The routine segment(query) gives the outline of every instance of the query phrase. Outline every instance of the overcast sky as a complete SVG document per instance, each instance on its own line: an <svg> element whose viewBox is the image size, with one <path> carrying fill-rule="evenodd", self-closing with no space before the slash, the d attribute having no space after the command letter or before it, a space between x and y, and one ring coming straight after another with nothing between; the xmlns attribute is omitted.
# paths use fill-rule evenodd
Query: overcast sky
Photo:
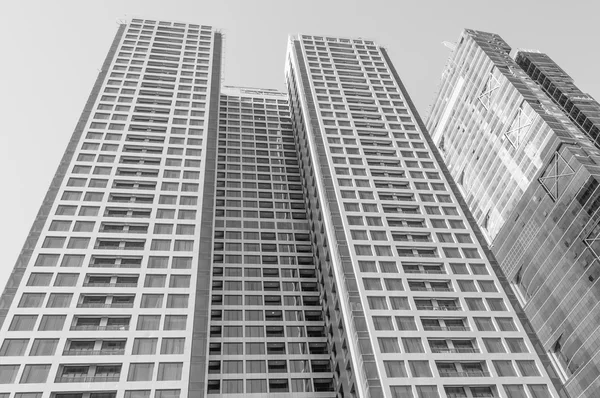
<svg viewBox="0 0 600 398"><path fill-rule="evenodd" d="M116 31L119 20L135 17L169 20L215 26L225 34L225 61L223 84L284 89L283 66L288 35L300 33L373 39L386 48L420 112L425 117L434 98L442 70L450 53L441 43L456 41L463 27L499 33L513 48L537 49L547 53L572 76L582 90L600 99L600 82L598 78L600 59L597 18L600 2L593 0L570 0L567 8L564 1L520 1L450 0L445 1L355 0L333 1L296 0L184 1L169 0L57 1L0 0L0 47L2 54L0 65L0 170L3 180L0 198L0 290L13 267Z"/></svg>

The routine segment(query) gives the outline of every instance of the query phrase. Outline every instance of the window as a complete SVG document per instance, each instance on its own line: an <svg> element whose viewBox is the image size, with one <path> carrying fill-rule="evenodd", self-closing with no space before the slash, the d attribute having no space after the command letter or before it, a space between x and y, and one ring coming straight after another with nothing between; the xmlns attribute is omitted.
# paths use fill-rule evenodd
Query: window
<svg viewBox="0 0 600 398"><path fill-rule="evenodd" d="M372 256L372 250L370 245L355 245L356 254L360 256Z"/></svg>
<svg viewBox="0 0 600 398"><path fill-rule="evenodd" d="M77 255L65 254L61 262L60 266L63 267L81 267L85 256L83 255Z"/></svg>
<svg viewBox="0 0 600 398"><path fill-rule="evenodd" d="M529 377L540 376L540 373L535 363L535 361L531 360L517 360L516 363L520 373L521 373L521 376L525 377Z"/></svg>
<svg viewBox="0 0 600 398"><path fill-rule="evenodd" d="M407 377L407 375L406 370L404 365L404 361L384 361L384 365L387 377Z"/></svg>
<svg viewBox="0 0 600 398"><path fill-rule="evenodd" d="M145 278L144 285L144 287L164 287L165 285L166 279L166 275L152 274L147 274Z"/></svg>
<svg viewBox="0 0 600 398"><path fill-rule="evenodd" d="M152 379L154 367L154 363L131 363L129 369L127 381L151 381Z"/></svg>
<svg viewBox="0 0 600 398"><path fill-rule="evenodd" d="M468 274L468 272L466 264L461 264L451 263L450 265L454 274Z"/></svg>
<svg viewBox="0 0 600 398"><path fill-rule="evenodd" d="M188 275L171 275L169 285L169 287L174 288L189 288L190 286L190 276Z"/></svg>
<svg viewBox="0 0 600 398"><path fill-rule="evenodd" d="M150 398L150 390L127 390L126 392L125 390L124 398Z"/></svg>
<svg viewBox="0 0 600 398"><path fill-rule="evenodd" d="M184 354L185 338L163 338L161 344L161 354L173 355L180 354Z"/></svg>
<svg viewBox="0 0 600 398"><path fill-rule="evenodd" d="M165 318L164 326L164 330L185 330L186 325L187 321L187 316L185 315L166 315Z"/></svg>
<svg viewBox="0 0 600 398"><path fill-rule="evenodd" d="M24 353L29 342L29 339L5 339L0 349L0 356L20 356L24 355Z"/></svg>
<svg viewBox="0 0 600 398"><path fill-rule="evenodd" d="M143 308L160 308L162 307L163 299L163 294L143 294L141 300L140 307Z"/></svg>
<svg viewBox="0 0 600 398"><path fill-rule="evenodd" d="M476 292L477 290L474 281L470 280L457 280L459 286L461 291L464 292Z"/></svg>
<svg viewBox="0 0 600 398"><path fill-rule="evenodd" d="M384 279L385 285L387 290L390 291L404 291L402 281L401 279Z"/></svg>
<svg viewBox="0 0 600 398"><path fill-rule="evenodd" d="M185 294L169 294L167 300L167 308L186 308L188 307L188 303L189 295Z"/></svg>
<svg viewBox="0 0 600 398"><path fill-rule="evenodd" d="M249 379L248 381L247 379L246 393L266 393L267 391L267 381L263 379Z"/></svg>
<svg viewBox="0 0 600 398"><path fill-rule="evenodd" d="M483 300L480 298L465 298L465 300L470 311L485 311L486 309L484 305Z"/></svg>
<svg viewBox="0 0 600 398"><path fill-rule="evenodd" d="M439 395L437 386L416 386L418 398L439 398Z"/></svg>
<svg viewBox="0 0 600 398"><path fill-rule="evenodd" d="M525 353L529 352L525 343L523 339L521 338L505 338L506 342L511 353Z"/></svg>
<svg viewBox="0 0 600 398"><path fill-rule="evenodd" d="M155 251L166 251L170 250L171 244L171 240L155 239L154 238L151 242L150 250Z"/></svg>
<svg viewBox="0 0 600 398"><path fill-rule="evenodd" d="M64 245L66 238L62 237L46 237L42 245L43 248L62 248Z"/></svg>
<svg viewBox="0 0 600 398"><path fill-rule="evenodd" d="M422 344L421 338L402 338L402 341L404 349L407 353L423 353L425 352Z"/></svg>
<svg viewBox="0 0 600 398"><path fill-rule="evenodd" d="M31 350L29 354L31 356L54 356L58 343L58 339L35 339L32 346Z"/></svg>
<svg viewBox="0 0 600 398"><path fill-rule="evenodd" d="M23 293L19 302L18 307L21 308L38 308L42 306L42 303L45 297L45 293Z"/></svg>
<svg viewBox="0 0 600 398"><path fill-rule="evenodd" d="M54 283L54 286L58 286L62 287L69 286L75 286L77 282L79 275L80 274L70 273L58 273L56 279Z"/></svg>
<svg viewBox="0 0 600 398"><path fill-rule="evenodd" d="M414 398L411 387L409 386L390 386L390 389L392 394L392 398Z"/></svg>
<svg viewBox="0 0 600 398"><path fill-rule="evenodd" d="M370 309L376 310L387 309L387 305L386 298L384 297L376 297L370 296L368 297L367 297Z"/></svg>
<svg viewBox="0 0 600 398"><path fill-rule="evenodd" d="M51 364L37 364L35 365L25 365L20 381L21 384L38 383L46 383Z"/></svg>
<svg viewBox="0 0 600 398"><path fill-rule="evenodd" d="M154 398L180 398L180 390L178 389L168 389L170 390L165 389L161 390L157 389L155 392Z"/></svg>
<svg viewBox="0 0 600 398"><path fill-rule="evenodd" d="M487 350L490 353L505 353L506 351L504 347L500 338L484 338L483 340Z"/></svg>
<svg viewBox="0 0 600 398"><path fill-rule="evenodd" d="M9 328L9 331L32 331L37 320L37 315L14 315L13 319Z"/></svg>
<svg viewBox="0 0 600 398"><path fill-rule="evenodd" d="M400 347L398 341L396 337L381 337L377 339L379 340L378 341L381 353L400 353Z"/></svg>
<svg viewBox="0 0 600 398"><path fill-rule="evenodd" d="M377 278L363 278L363 283L366 290L383 290L382 283L381 285L381 280Z"/></svg>
<svg viewBox="0 0 600 398"><path fill-rule="evenodd" d="M183 363L160 363L158 369L157 380L160 381L177 380L181 380L182 374Z"/></svg>
<svg viewBox="0 0 600 398"><path fill-rule="evenodd" d="M504 385L504 387L506 394L508 398L527 398L523 385ZM544 396L547 397L548 395Z"/></svg>
<svg viewBox="0 0 600 398"><path fill-rule="evenodd" d="M470 268L471 268L473 274L478 275L487 275L489 274L485 265L483 264L470 264Z"/></svg>
<svg viewBox="0 0 600 398"><path fill-rule="evenodd" d="M69 231L72 221L67 221L55 220L51 222L49 229L49 231Z"/></svg>
<svg viewBox="0 0 600 398"><path fill-rule="evenodd" d="M496 361L492 361L496 370L496 371L500 377L510 377L517 376L515 371L510 360L494 360Z"/></svg>
<svg viewBox="0 0 600 398"><path fill-rule="evenodd" d="M390 301L391 303L392 309L397 310L410 310L410 306L407 297L390 297Z"/></svg>
<svg viewBox="0 0 600 398"><path fill-rule="evenodd" d="M230 394L243 393L243 380L239 379L241 380L222 380L221 384L222 388L222 393L225 394Z"/></svg>
<svg viewBox="0 0 600 398"><path fill-rule="evenodd" d="M409 366L411 373L413 377L431 377L433 376L428 361L409 361Z"/></svg>
<svg viewBox="0 0 600 398"><path fill-rule="evenodd" d="M374 324L375 330L394 330L394 329L391 317L387 316L373 316L372 319Z"/></svg>
<svg viewBox="0 0 600 398"><path fill-rule="evenodd" d="M156 353L157 339L155 338L135 338L133 346L132 355L153 355Z"/></svg>
<svg viewBox="0 0 600 398"><path fill-rule="evenodd" d="M512 318L495 318L499 328L502 331L517 331L517 328Z"/></svg>
<svg viewBox="0 0 600 398"><path fill-rule="evenodd" d="M150 256L148 260L148 268L167 268L169 259L168 257L158 256Z"/></svg>
<svg viewBox="0 0 600 398"><path fill-rule="evenodd" d="M493 281L478 281L478 283L482 292L496 292L498 291Z"/></svg>
<svg viewBox="0 0 600 398"><path fill-rule="evenodd" d="M486 300L488 304L489 309L492 311L507 311L507 310L502 298L486 298Z"/></svg>
<svg viewBox="0 0 600 398"><path fill-rule="evenodd" d="M496 330L492 321L491 318L481 317L474 317L474 320L478 330L481 331L494 331Z"/></svg>
<svg viewBox="0 0 600 398"><path fill-rule="evenodd" d="M544 398L550 396L550 394L547 386L545 385L528 385L528 388L530 391L532 398Z"/></svg>
<svg viewBox="0 0 600 398"><path fill-rule="evenodd" d="M15 382L16 376L19 369L19 365L0 365L0 384L11 384Z"/></svg>
<svg viewBox="0 0 600 398"><path fill-rule="evenodd" d="M415 321L414 317L404 316L399 316L395 317L398 330L405 331L412 331L417 330L416 322Z"/></svg>
<svg viewBox="0 0 600 398"><path fill-rule="evenodd" d="M137 330L157 330L159 329L160 319L160 315L140 315L138 318L137 326Z"/></svg>
<svg viewBox="0 0 600 398"><path fill-rule="evenodd" d="M40 254L37 258L35 264L36 267L52 267L56 266L58 261L59 255L51 254Z"/></svg>
<svg viewBox="0 0 600 398"><path fill-rule="evenodd" d="M44 315L41 320L40 325L38 330L43 331L59 331L63 329L64 324L66 317L65 315Z"/></svg>
<svg viewBox="0 0 600 398"><path fill-rule="evenodd" d="M193 245L194 241L192 240L175 240L174 245L174 251L192 251L193 249Z"/></svg>

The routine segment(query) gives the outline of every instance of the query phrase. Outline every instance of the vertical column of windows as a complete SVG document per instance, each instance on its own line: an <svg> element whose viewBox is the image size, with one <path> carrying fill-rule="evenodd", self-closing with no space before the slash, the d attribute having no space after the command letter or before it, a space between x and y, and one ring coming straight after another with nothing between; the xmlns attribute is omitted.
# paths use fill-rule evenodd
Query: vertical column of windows
<svg viewBox="0 0 600 398"><path fill-rule="evenodd" d="M333 390L332 372L321 307L297 159L288 111L288 101L279 97L249 97L226 95L221 96L218 150L210 350L208 394L255 393L292 393L308 396Z"/></svg>

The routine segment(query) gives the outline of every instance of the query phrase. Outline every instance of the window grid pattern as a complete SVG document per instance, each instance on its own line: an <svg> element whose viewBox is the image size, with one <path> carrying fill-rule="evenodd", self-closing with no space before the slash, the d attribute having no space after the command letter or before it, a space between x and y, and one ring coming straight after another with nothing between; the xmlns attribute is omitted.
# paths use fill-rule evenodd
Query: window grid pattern
<svg viewBox="0 0 600 398"><path fill-rule="evenodd" d="M299 102L292 102L297 129L310 129L312 120L303 110L308 105L300 92L307 77L327 158L318 160L329 169L342 217L341 224L347 239L363 307L367 314L369 336L373 343L382 392L393 396L401 390L419 396L423 394L464 394L459 396L498 396L503 384L518 384L515 380L500 377L533 377L530 383L545 384L555 393L511 306L431 151L401 89L395 81L379 47L341 39L301 36L295 44L300 44L303 59L291 59L287 71L291 97L298 96ZM503 348L487 349L482 339L498 335L496 331L509 331L493 347L505 347L513 337L528 342L527 357L539 372L530 371L525 365L518 367L515 360L522 358ZM306 77L295 62L305 62ZM307 152L320 143L316 140L307 144ZM513 370L501 374L501 365ZM470 352L468 361L461 355Z"/></svg>
<svg viewBox="0 0 600 398"><path fill-rule="evenodd" d="M173 398L186 396L189 369L184 354L190 350L195 277L200 226L199 204L202 184L204 136L214 31L207 26L133 19L126 25L54 204L2 329L1 363L13 364L15 373L10 384L0 384L0 392L19 394L42 390L40 383L46 383L39 398L115 398L139 396ZM99 390L80 386L119 382L119 389ZM140 381L161 381L150 389ZM28 365L31 356L36 356L36 366Z"/></svg>
<svg viewBox="0 0 600 398"><path fill-rule="evenodd" d="M259 393L290 393L296 396L334 396L331 363L311 242L295 144L289 116L288 100L283 93L265 91L260 95L249 90L224 87L220 103L215 211L212 294L210 333L208 394Z"/></svg>

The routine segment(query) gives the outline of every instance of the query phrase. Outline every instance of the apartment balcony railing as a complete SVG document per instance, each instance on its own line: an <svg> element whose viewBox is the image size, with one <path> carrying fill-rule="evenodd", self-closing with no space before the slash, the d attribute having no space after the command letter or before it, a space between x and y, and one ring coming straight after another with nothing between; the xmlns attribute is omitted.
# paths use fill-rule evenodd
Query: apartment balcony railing
<svg viewBox="0 0 600 398"><path fill-rule="evenodd" d="M475 398L494 398L496 397L492 394L486 393L472 393L472 397ZM463 393L447 393L447 397L450 398L468 398L468 396Z"/></svg>
<svg viewBox="0 0 600 398"><path fill-rule="evenodd" d="M87 282L82 285L85 287L137 287L137 283L99 283L101 282L91 283Z"/></svg>
<svg viewBox="0 0 600 398"><path fill-rule="evenodd" d="M465 372L451 371L440 371L440 376L443 377L489 377L490 373L489 372L479 371L469 371Z"/></svg>
<svg viewBox="0 0 600 398"><path fill-rule="evenodd" d="M120 331L129 330L129 325L108 325L104 326L94 325L74 325L69 329L71 330L84 331L111 331L116 330Z"/></svg>
<svg viewBox="0 0 600 398"><path fill-rule="evenodd" d="M78 375L74 375L72 376L58 376L55 380L55 382L60 383L79 383L100 382L118 382L120 378L120 375L100 375L96 376Z"/></svg>
<svg viewBox="0 0 600 398"><path fill-rule="evenodd" d="M435 326L428 325L424 326L424 331L471 331L470 327L466 326L445 326L447 327Z"/></svg>
<svg viewBox="0 0 600 398"><path fill-rule="evenodd" d="M430 287L432 288L423 287L411 286L410 289L412 291L420 291L439 292L450 292L454 291L453 288L449 287Z"/></svg>
<svg viewBox="0 0 600 398"><path fill-rule="evenodd" d="M130 303L113 303L109 304L103 303L79 303L76 308L133 308L133 302Z"/></svg>
<svg viewBox="0 0 600 398"><path fill-rule="evenodd" d="M69 350L64 350L63 355L74 356L78 356L99 355L124 355L125 349L105 350L101 350L79 349L71 349Z"/></svg>
<svg viewBox="0 0 600 398"><path fill-rule="evenodd" d="M436 311L462 311L462 308L458 306L443 306L423 305L418 305L416 306L417 310Z"/></svg>
<svg viewBox="0 0 600 398"><path fill-rule="evenodd" d="M446 272L442 270L422 270L406 269L405 268L404 273L415 274L446 274Z"/></svg>
<svg viewBox="0 0 600 398"><path fill-rule="evenodd" d="M141 267L141 263L133 263L129 264L125 263L126 264L106 263L99 262L97 263L90 263L89 267L104 268L139 268Z"/></svg>
<svg viewBox="0 0 600 398"><path fill-rule="evenodd" d="M433 354L434 353L481 353L480 349L476 348L437 348L433 347L435 348L431 348Z"/></svg>

